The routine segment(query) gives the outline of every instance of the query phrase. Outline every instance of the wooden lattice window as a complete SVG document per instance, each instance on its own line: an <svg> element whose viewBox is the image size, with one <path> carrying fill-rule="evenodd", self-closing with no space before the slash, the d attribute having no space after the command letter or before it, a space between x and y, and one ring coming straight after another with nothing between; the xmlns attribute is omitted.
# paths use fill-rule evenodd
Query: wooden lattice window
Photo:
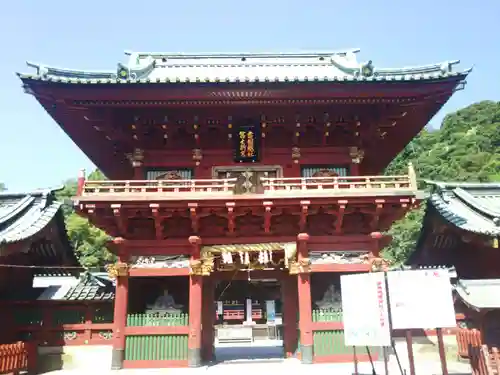
<svg viewBox="0 0 500 375"><path fill-rule="evenodd" d="M302 167L301 172L301 176L306 178L313 177L319 177L321 176L328 177L329 175L334 176L341 176L341 177L349 175L349 171L348 167L343 166L321 165L323 166L306 166Z"/></svg>
<svg viewBox="0 0 500 375"><path fill-rule="evenodd" d="M188 168L184 169L153 169L146 171L146 179L149 180L189 180L193 178L193 170Z"/></svg>

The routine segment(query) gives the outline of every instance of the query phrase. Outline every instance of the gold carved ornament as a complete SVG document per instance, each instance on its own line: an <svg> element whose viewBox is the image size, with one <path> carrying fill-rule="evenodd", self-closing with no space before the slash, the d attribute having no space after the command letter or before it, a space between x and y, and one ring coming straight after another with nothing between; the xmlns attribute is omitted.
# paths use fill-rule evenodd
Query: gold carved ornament
<svg viewBox="0 0 500 375"><path fill-rule="evenodd" d="M214 269L214 265L213 256L207 255L201 259L190 260L190 265L189 263L190 271L190 275L201 276L210 276L211 272L213 272Z"/></svg>
<svg viewBox="0 0 500 375"><path fill-rule="evenodd" d="M292 261L289 266L289 273L292 275L300 274L305 273L310 273L311 271L311 260L308 258L303 258L297 261Z"/></svg>
<svg viewBox="0 0 500 375"><path fill-rule="evenodd" d="M391 264L390 260L379 257L376 257L370 254L369 254L364 257L365 262L369 264L370 266L370 272L386 272Z"/></svg>
<svg viewBox="0 0 500 375"><path fill-rule="evenodd" d="M106 266L106 271L107 271L110 278L115 279L118 277L128 276L128 272L129 268L128 264L123 262L116 262L118 263L111 264Z"/></svg>

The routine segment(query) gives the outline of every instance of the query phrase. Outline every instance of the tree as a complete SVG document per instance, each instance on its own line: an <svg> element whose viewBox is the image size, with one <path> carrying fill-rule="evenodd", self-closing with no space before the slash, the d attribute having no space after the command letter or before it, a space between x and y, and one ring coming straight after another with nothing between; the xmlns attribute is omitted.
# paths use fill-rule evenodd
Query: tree
<svg viewBox="0 0 500 375"><path fill-rule="evenodd" d="M386 174L390 175L404 173L409 162L412 162L420 178L438 181L460 181L491 182L500 181L500 102L484 101L469 106L446 116L440 129L432 132L424 130L396 157L386 170ZM384 255L397 263L403 263L415 247L421 228L421 224L425 209L422 207L409 213L401 220L395 223L387 233L393 236L393 242L384 249ZM424 183L420 180L420 188L426 187Z"/></svg>
<svg viewBox="0 0 500 375"><path fill-rule="evenodd" d="M71 198L75 196L77 192L77 179L70 179L64 182L64 188L57 193L57 199L66 203L63 207L67 232L75 250L75 252L81 264L86 267L101 267L109 263L114 262L116 256L107 250L106 246L109 236L103 231L95 227L86 219L75 213L72 205ZM106 178L99 170L95 170L87 177L92 180L102 180Z"/></svg>
<svg viewBox="0 0 500 375"><path fill-rule="evenodd" d="M6 191L7 189L4 183L0 182L0 192Z"/></svg>

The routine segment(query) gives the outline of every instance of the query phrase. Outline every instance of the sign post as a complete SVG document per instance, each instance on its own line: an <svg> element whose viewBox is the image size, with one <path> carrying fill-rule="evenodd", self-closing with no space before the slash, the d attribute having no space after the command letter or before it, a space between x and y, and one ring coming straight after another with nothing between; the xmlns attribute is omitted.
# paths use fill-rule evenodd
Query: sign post
<svg viewBox="0 0 500 375"><path fill-rule="evenodd" d="M456 321L450 280L448 270L444 269L420 269L422 270L392 271L388 273L388 289L390 293L390 307L393 329L406 330L407 346L412 342L411 329L420 329L437 328L438 345L443 375L448 375L445 352L441 329L456 327ZM413 352L408 348L411 375L415 375Z"/></svg>
<svg viewBox="0 0 500 375"><path fill-rule="evenodd" d="M382 272L346 275L341 275L341 286L344 332L345 346L354 346L354 366L355 374L358 374L358 362L356 356L356 346L366 347L369 355L369 347L374 346L383 347L384 352L386 372L388 371L387 364L387 352L386 348L391 345L391 334L385 274Z"/></svg>
<svg viewBox="0 0 500 375"><path fill-rule="evenodd" d="M437 328L439 349L443 375L449 375L446 364L445 351L441 329L456 327L456 321L450 281L448 271L444 269L434 270L422 270L375 272L362 274L342 275L341 282L343 317L345 346L382 346L384 351L384 364L386 375L388 371L388 363L387 348L393 345L391 334L393 329L406 331L406 336L411 375L415 375L415 367L412 349L411 329L420 329ZM401 366L396 352L396 357L401 371ZM355 371L357 372L357 361L355 357Z"/></svg>

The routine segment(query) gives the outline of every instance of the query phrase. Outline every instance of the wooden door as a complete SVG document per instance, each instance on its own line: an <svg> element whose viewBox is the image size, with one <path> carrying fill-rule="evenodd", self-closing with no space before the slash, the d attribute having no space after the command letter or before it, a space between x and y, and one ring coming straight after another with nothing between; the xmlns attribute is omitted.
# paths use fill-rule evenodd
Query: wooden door
<svg viewBox="0 0 500 375"><path fill-rule="evenodd" d="M253 167L248 167L216 167L215 172L216 178L222 179L225 178L236 178L235 194L259 193L263 193L264 189L261 180L262 177L277 178L279 173L279 167Z"/></svg>

